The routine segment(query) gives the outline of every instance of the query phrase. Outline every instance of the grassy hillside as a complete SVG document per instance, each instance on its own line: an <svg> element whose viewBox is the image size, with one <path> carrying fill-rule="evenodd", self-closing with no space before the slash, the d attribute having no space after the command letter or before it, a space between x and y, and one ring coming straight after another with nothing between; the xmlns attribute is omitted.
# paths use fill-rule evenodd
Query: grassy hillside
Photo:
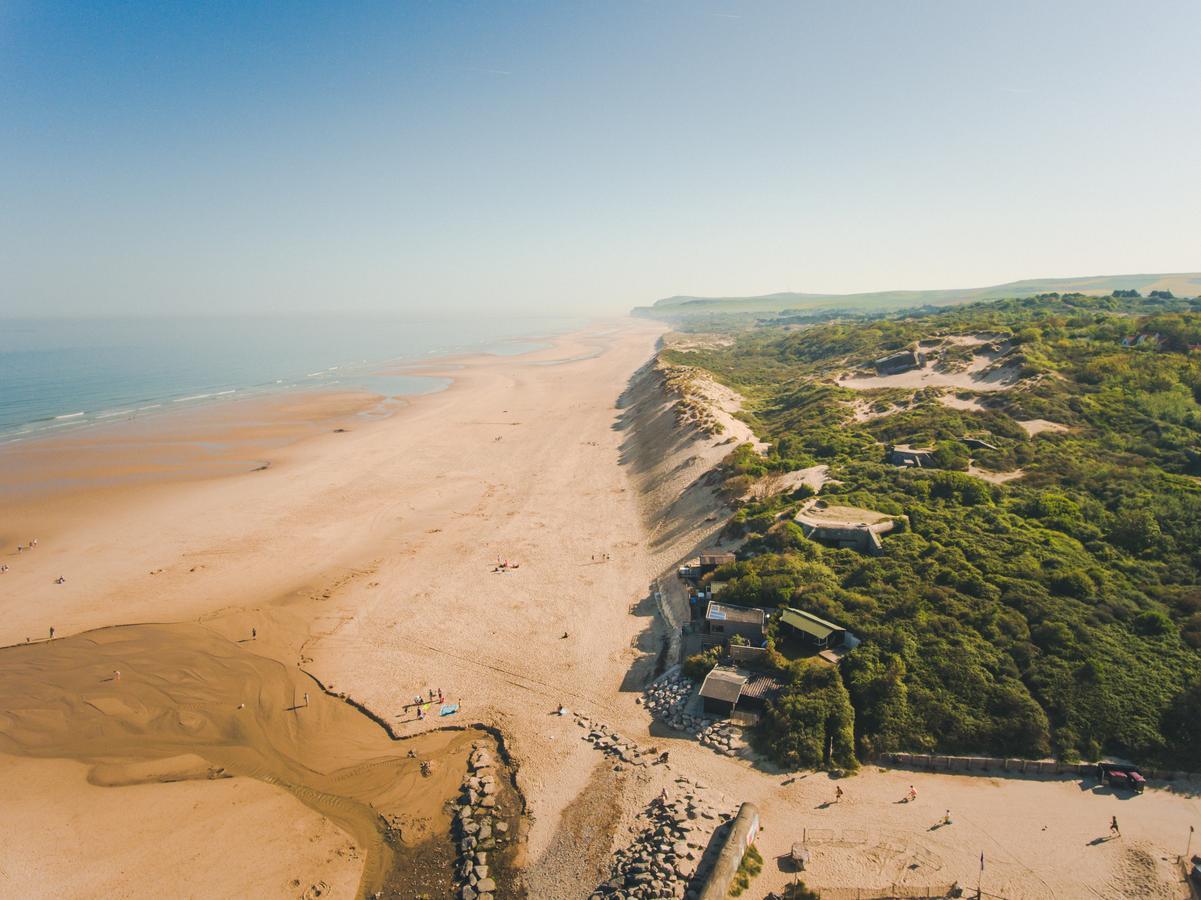
<svg viewBox="0 0 1201 900"><path fill-rule="evenodd" d="M793 685L767 718L764 739L792 764L854 763L836 756L840 733L853 728L855 752L862 758L888 749L1094 758L1106 752L1201 772L1201 302L1070 296L957 306L937 313L791 329L769 325L740 333L734 342L665 353L669 361L703 367L748 397L746 417L771 448L764 457L739 447L724 464L732 496L769 474L826 463L832 480L820 493L827 502L907 517L907 525L884 538L880 557L809 541L791 518L804 499L787 495L745 504L728 527L749 537L739 562L718 572L730 601L774 607L789 604L841 623L864 639L831 681L806 674L818 662L775 655L774 663ZM925 370L865 391L857 374L883 353L919 345L933 357ZM886 447L901 443L934 448L937 468L900 468L887 462Z"/></svg>
<svg viewBox="0 0 1201 900"><path fill-rule="evenodd" d="M891 311L926 306L941 306L1054 292L1075 292L1094 295L1106 295L1118 290L1136 290L1145 294L1155 290L1167 290L1178 296L1196 296L1201 294L1201 273L1141 274L1068 278L1032 279L989 287L946 290L896 291L849 294L784 293L747 297L706 297L678 296L662 299L651 306L634 308L633 315L672 321L706 317L783 315L821 310L872 311Z"/></svg>

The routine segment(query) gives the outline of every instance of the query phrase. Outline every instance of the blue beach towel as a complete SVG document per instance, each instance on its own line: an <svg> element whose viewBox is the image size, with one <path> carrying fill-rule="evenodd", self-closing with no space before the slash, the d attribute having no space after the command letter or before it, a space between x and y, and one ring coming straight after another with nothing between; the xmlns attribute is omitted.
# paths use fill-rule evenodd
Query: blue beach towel
<svg viewBox="0 0 1201 900"><path fill-rule="evenodd" d="M440 716L446 716L456 714L459 708L459 704L453 705L443 705L440 709Z"/></svg>

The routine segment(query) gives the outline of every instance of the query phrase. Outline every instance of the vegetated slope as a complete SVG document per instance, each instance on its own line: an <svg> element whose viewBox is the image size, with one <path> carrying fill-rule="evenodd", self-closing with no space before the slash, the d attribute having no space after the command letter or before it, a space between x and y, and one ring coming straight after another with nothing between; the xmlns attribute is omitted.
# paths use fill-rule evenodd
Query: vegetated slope
<svg viewBox="0 0 1201 900"><path fill-rule="evenodd" d="M1077 292L1103 296L1117 290L1137 290L1145 293L1155 290L1167 290L1182 296L1191 296L1201 291L1201 273L1137 274L1067 278L1030 279L989 287L959 289L892 291L845 294L784 292L758 296L736 297L711 297L677 296L661 299L649 307L636 307L633 315L676 321L717 316L781 314L819 310L865 310L891 311L922 306L940 306L1052 292Z"/></svg>
<svg viewBox="0 0 1201 900"><path fill-rule="evenodd" d="M771 447L763 457L742 447L726 461L726 475L740 482L821 463L831 468L821 496L831 503L908 517L908 527L886 536L877 557L809 542L791 518L801 499L779 496L743 506L729 527L749 533L746 558L717 572L727 601L771 607L789 604L843 624L864 640L839 670L853 706L855 743L861 757L892 749L1094 758L1105 752L1201 771L1201 349L1201 301L1052 295L953 308L919 316L825 324L798 331L769 325L742 334L730 345L667 353L667 361L703 367L748 398L746 417ZM903 387L856 391L837 383L840 375L919 342L936 356L933 366L951 372L981 362L1005 370L1013 385L1005 390ZM767 719L779 757L795 764L829 763L820 752L826 706L806 706L792 689ZM901 468L886 462L886 446L895 444L931 447L935 468ZM1000 484L986 478L1001 472L1014 477Z"/></svg>

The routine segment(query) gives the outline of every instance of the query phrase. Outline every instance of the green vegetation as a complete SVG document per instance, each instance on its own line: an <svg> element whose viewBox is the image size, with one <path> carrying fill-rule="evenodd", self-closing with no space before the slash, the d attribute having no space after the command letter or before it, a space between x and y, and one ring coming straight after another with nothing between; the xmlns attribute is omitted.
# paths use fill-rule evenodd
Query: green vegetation
<svg viewBox="0 0 1201 900"><path fill-rule="evenodd" d="M1052 292L1112 293L1119 298L1138 297L1140 291L1150 291L1150 297L1172 296L1171 286L1186 294L1193 294L1201 283L1201 274L1185 273L1174 275L1139 274L1078 278L1032 279L988 287L944 290L905 290L850 294L794 293L789 292L747 297L710 297L678 296L661 299L649 307L636 307L632 314L679 323L689 323L690 327L709 325L752 325L758 317L776 317L793 321L805 321L816 313L889 312L926 306L936 307Z"/></svg>
<svg viewBox="0 0 1201 900"><path fill-rule="evenodd" d="M747 480L824 462L832 479L820 495L831 504L862 507L906 518L909 524L887 535L881 557L816 545L791 520L800 498L780 497L744 504L727 528L748 537L740 562L719 570L725 602L802 608L844 625L864 641L837 669L780 655L772 634L772 659L787 685L760 724L760 743L788 765L853 765L854 758L896 750L1094 758L1105 752L1165 766L1201 770L1201 351L1201 303L1170 297L1047 295L895 317L820 324L800 330L767 325L739 333L733 345L665 354L669 362L701 367L749 398L744 417L771 446L765 458L739 447L726 460L726 475ZM1023 380L1009 390L959 394L977 407L947 406L957 393L945 388L856 391L837 385L835 376L933 336L984 333L997 367ZM898 468L884 461L891 444L935 447L938 469ZM1022 477L996 484L967 472L969 460L977 473L1020 472ZM1029 435L1020 422L1044 419L1063 427ZM968 447L977 438L996 448ZM957 348L953 365L967 362ZM855 415L866 403L872 416Z"/></svg>
<svg viewBox="0 0 1201 900"><path fill-rule="evenodd" d="M729 896L734 897L740 896L750 885L751 880L761 872L763 864L763 858L755 846L751 844L747 849L733 878L729 892Z"/></svg>
<svg viewBox="0 0 1201 900"><path fill-rule="evenodd" d="M804 882L798 881L793 884L786 886L779 896L779 900L821 900L819 893L810 889L805 886ZM769 895L768 900L774 900L778 895Z"/></svg>

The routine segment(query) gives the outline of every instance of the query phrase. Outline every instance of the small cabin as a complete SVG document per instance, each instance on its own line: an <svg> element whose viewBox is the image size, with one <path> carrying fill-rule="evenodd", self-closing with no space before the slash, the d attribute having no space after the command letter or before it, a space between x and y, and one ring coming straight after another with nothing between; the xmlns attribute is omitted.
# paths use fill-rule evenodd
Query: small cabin
<svg viewBox="0 0 1201 900"><path fill-rule="evenodd" d="M695 581L714 571L720 566L736 562L736 555L731 552L724 552L713 551L701 554L682 565L677 570L679 577L686 580Z"/></svg>
<svg viewBox="0 0 1201 900"><path fill-rule="evenodd" d="M699 694L703 701L703 708L706 713L723 716L732 714L739 701L742 689L747 681L747 676L735 669L719 666L712 669L705 678L700 689Z"/></svg>
<svg viewBox="0 0 1201 900"><path fill-rule="evenodd" d="M840 646L848 635L846 629L806 611L788 608L780 615L780 624L807 642L822 649Z"/></svg>
<svg viewBox="0 0 1201 900"><path fill-rule="evenodd" d="M702 576L711 572L723 565L731 564L737 561L734 553L730 552L710 552L701 554L698 559L699 571Z"/></svg>
<svg viewBox="0 0 1201 900"><path fill-rule="evenodd" d="M743 607L720 603L710 600L706 609L705 620L706 633L720 635L727 639L735 635L740 635L753 645L760 645L764 639L767 615L763 609Z"/></svg>
<svg viewBox="0 0 1201 900"><path fill-rule="evenodd" d="M782 688L782 684L771 675L727 666L716 666L708 674L702 683L699 693L705 713L727 717L733 716L737 709L744 713L763 710L768 702L774 699ZM750 721L756 721L752 713Z"/></svg>

